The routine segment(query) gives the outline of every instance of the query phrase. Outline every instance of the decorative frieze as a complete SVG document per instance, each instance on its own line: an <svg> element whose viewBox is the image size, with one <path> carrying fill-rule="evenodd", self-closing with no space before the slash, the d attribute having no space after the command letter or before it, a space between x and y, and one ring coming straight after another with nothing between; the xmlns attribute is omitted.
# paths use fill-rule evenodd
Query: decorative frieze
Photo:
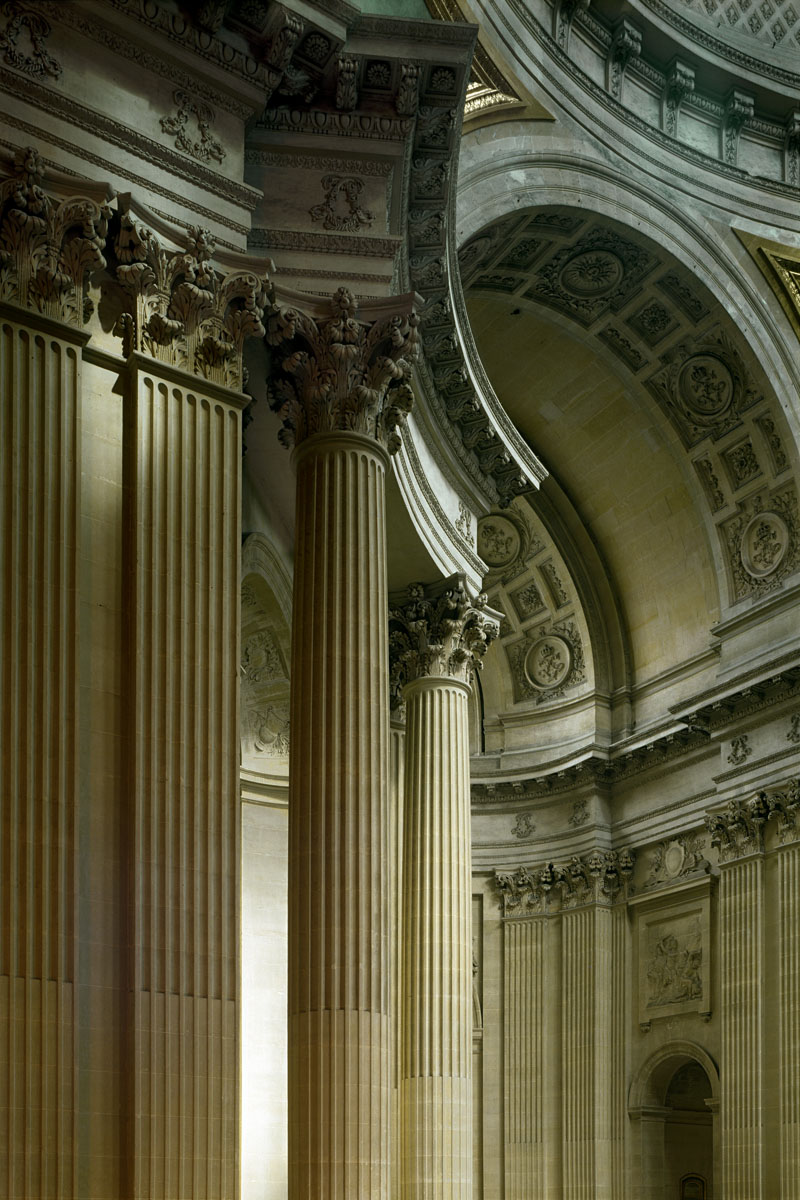
<svg viewBox="0 0 800 1200"><path fill-rule="evenodd" d="M364 188L364 181L353 176L325 175L322 180L322 187L325 194L323 202L313 206L309 211L312 220L322 222L324 229L332 231L354 233L365 227L369 228L374 222L374 215L360 206L360 198Z"/></svg>
<svg viewBox="0 0 800 1200"><path fill-rule="evenodd" d="M90 307L86 287L93 273L105 267L105 242L111 211L108 204L80 195L58 199L45 192L41 186L45 173L43 161L35 149L29 147L15 152L12 177L0 183L0 298L80 327L88 318Z"/></svg>
<svg viewBox="0 0 800 1200"><path fill-rule="evenodd" d="M624 897L635 865L635 853L627 848L617 850L597 850L583 857L574 856L565 864L546 863L536 868L519 867L515 872L495 871L495 885L501 897L504 917L520 917L545 912L555 907L570 908L592 903L611 904Z"/></svg>
<svg viewBox="0 0 800 1200"><path fill-rule="evenodd" d="M673 883L693 874L707 871L709 867L705 854L705 840L702 833L694 831L662 842L656 845L652 852L649 875L644 885L645 889Z"/></svg>
<svg viewBox="0 0 800 1200"><path fill-rule="evenodd" d="M485 594L470 599L463 576L457 575L436 586L427 588L421 584L411 584L404 596L395 598L390 609L390 641L392 686L397 692L406 684L423 677L445 677L468 682L473 671L480 669L486 649L499 632L499 614L489 608Z"/></svg>
<svg viewBox="0 0 800 1200"><path fill-rule="evenodd" d="M412 407L411 366L418 353L418 319L410 298L394 300L395 311L372 322L357 320L357 301L346 288L338 288L329 304L330 315L316 319L297 309L274 310L268 321L267 339L275 347L289 341L289 352L280 364L280 373L272 386L273 403L284 423L278 437L285 446L298 445L316 432L357 431L377 439L393 453L399 448L401 423Z"/></svg>
<svg viewBox="0 0 800 1200"><path fill-rule="evenodd" d="M247 337L264 337L263 313L270 303L271 289L267 275L259 276L252 270L234 270L223 274L210 262L216 248L207 230L190 226L184 252L166 249L156 235L127 212L122 214L116 244L117 276L127 303L118 325L125 356L137 350L195 374L207 380L239 391L243 387L242 352Z"/></svg>

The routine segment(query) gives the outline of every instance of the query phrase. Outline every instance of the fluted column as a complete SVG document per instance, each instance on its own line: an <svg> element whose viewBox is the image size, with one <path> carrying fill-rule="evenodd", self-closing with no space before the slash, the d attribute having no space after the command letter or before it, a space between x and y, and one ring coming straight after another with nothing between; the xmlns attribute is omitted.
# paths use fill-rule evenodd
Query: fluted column
<svg viewBox="0 0 800 1200"><path fill-rule="evenodd" d="M469 676L499 625L495 615L486 611L483 598L471 604L459 576L433 590L414 585L392 608L392 641L395 672L403 679L407 719L404 815L403 898L402 1032L400 1078L401 1120L401 1194L405 1200L472 1196L472 972L470 804L468 716Z"/></svg>
<svg viewBox="0 0 800 1200"><path fill-rule="evenodd" d="M393 708L390 723L389 821L391 909L390 916L391 973L390 1012L392 1048L391 1074L392 1078L391 1115L391 1200L398 1200L400 1193L399 1149L400 1145L400 1068L402 1041L401 1000L402 958L403 937L402 933L403 807L405 763L405 707L398 697L392 697L398 701Z"/></svg>
<svg viewBox="0 0 800 1200"><path fill-rule="evenodd" d="M357 319L354 297L341 288L322 317L284 310L271 323L269 337L283 344L282 373L275 385L283 398L283 441L293 445L297 476L291 688L289 843L289 1200L388 1200L391 1075L390 990L389 734L385 490L388 449L397 445L398 406L410 406L407 356L414 353L416 335L408 298L371 323Z"/></svg>
<svg viewBox="0 0 800 1200"><path fill-rule="evenodd" d="M4 258L0 294L0 674L0 816L0 1194L10 1199L77 1195L75 1140L77 1121L78 1029L76 916L78 796L78 569L80 520L82 351L90 336L82 329L84 280L102 266L108 209L85 195L54 198L43 188L44 168L35 149L17 152L11 178L0 183L0 237Z"/></svg>
<svg viewBox="0 0 800 1200"><path fill-rule="evenodd" d="M764 825L768 816L758 800L744 804L732 801L724 814L707 817L713 844L719 847L720 882L718 915L720 932L721 1088L720 1104L722 1189L725 1200L762 1200L764 1165L762 1088L764 989Z"/></svg>
<svg viewBox="0 0 800 1200"><path fill-rule="evenodd" d="M241 411L247 398L240 393L242 340L247 333L263 334L264 284L250 271L219 273L209 261L215 249L203 231L192 230L186 251L170 251L129 213L124 215L117 247L119 280L129 307L121 324L128 362L123 431L125 539L123 553L124 607L129 623L123 681L127 702L126 896L128 919L126 958L128 995L125 1189L135 1200L199 1200L238 1195L239 787L239 721L238 716Z"/></svg>

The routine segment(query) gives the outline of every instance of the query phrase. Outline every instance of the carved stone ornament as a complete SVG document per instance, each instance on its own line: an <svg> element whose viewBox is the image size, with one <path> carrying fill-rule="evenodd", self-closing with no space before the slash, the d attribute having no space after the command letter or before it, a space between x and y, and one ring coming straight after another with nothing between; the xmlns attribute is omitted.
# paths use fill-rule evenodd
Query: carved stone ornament
<svg viewBox="0 0 800 1200"><path fill-rule="evenodd" d="M777 823L778 838L781 843L797 840L800 836L800 781L792 780L785 787L768 791L760 791L748 801L731 800L722 813L710 813L706 815L706 824L711 833L711 845L718 849L720 863L726 863L750 854L763 852L764 846L764 833L768 821L773 820Z"/></svg>
<svg viewBox="0 0 800 1200"><path fill-rule="evenodd" d="M535 868L520 867L514 872L496 871L495 885L501 897L504 917L522 917L546 911L552 907L568 908L590 903L612 904L620 897L632 875L635 863L635 854L627 848L618 850L597 850L586 856L571 858L567 864L547 863Z"/></svg>
<svg viewBox="0 0 800 1200"><path fill-rule="evenodd" d="M274 310L267 324L267 340L275 347L287 341L293 344L289 354L281 361L279 374L271 387L274 408L279 411L284 425L278 436L285 446L297 445L316 432L357 431L381 441L392 454L399 448L402 423L412 406L411 367L418 353L418 316L413 309L368 323L357 319L357 301L346 288L339 288L330 301L330 316L317 320L297 309Z"/></svg>
<svg viewBox="0 0 800 1200"><path fill-rule="evenodd" d="M4 64L40 80L49 75L57 79L62 73L61 65L46 49L46 42L51 30L50 23L39 13L13 0L9 0L1 6L5 24L0 34L0 49Z"/></svg>
<svg viewBox="0 0 800 1200"><path fill-rule="evenodd" d="M662 122L665 133L672 137L677 137L678 114L682 103L685 97L692 94L695 88L695 71L690 65L676 60L665 77L662 111Z"/></svg>
<svg viewBox="0 0 800 1200"><path fill-rule="evenodd" d="M322 180L322 187L325 193L324 201L308 210L313 221L321 221L325 229L340 232L356 232L365 227L369 228L374 222L374 217L371 212L362 208L359 201L364 185L361 179L350 176L326 175Z"/></svg>
<svg viewBox="0 0 800 1200"><path fill-rule="evenodd" d="M495 568L508 566L520 553L520 536L515 524L502 516L492 515L480 519L478 526L478 552L489 567Z"/></svg>
<svg viewBox="0 0 800 1200"><path fill-rule="evenodd" d="M463 575L456 575L439 585L427 588L421 584L412 584L405 595L394 600L390 608L389 636L392 690L398 695L406 684L423 677L443 677L468 682L473 671L480 669L489 644L499 633L500 614L489 608L485 594L470 599Z"/></svg>
<svg viewBox="0 0 800 1200"><path fill-rule="evenodd" d="M697 354L687 360L678 375L678 387L682 400L699 424L713 423L730 408L734 392L733 378L727 365L718 356L707 354Z"/></svg>
<svg viewBox="0 0 800 1200"><path fill-rule="evenodd" d="M226 152L220 141L211 133L210 126L214 118L214 112L210 105L200 101L179 89L173 95L176 111L173 115L161 118L160 124L163 131L174 136L176 147L197 160L205 163L212 159L221 163L225 156ZM196 134L190 131L192 117L196 124Z"/></svg>
<svg viewBox="0 0 800 1200"><path fill-rule="evenodd" d="M529 650L525 660L525 674L532 687L543 692L558 688L566 679L569 674L572 663L572 653L570 645L564 638L551 634L538 639Z"/></svg>
<svg viewBox="0 0 800 1200"><path fill-rule="evenodd" d="M91 306L84 290L90 276L105 267L104 248L111 210L108 205L79 195L59 200L46 193L40 185L46 172L36 149L28 148L16 151L12 177L0 183L0 298L14 302L56 319L80 326L88 318Z"/></svg>
<svg viewBox="0 0 800 1200"><path fill-rule="evenodd" d="M513 836L521 840L531 837L536 833L536 825L529 813L518 813L516 817L515 823L511 831Z"/></svg>
<svg viewBox="0 0 800 1200"><path fill-rule="evenodd" d="M785 522L778 514L770 511L757 513L749 522L742 533L740 552L743 565L748 574L755 578L763 578L778 570L786 555L790 543L789 532Z"/></svg>
<svg viewBox="0 0 800 1200"><path fill-rule="evenodd" d="M649 875L644 886L652 887L673 882L679 878L700 871L707 871L709 865L705 857L705 843L702 833L693 832L659 843L654 849L652 856Z"/></svg>
<svg viewBox="0 0 800 1200"><path fill-rule="evenodd" d="M246 338L264 336L263 313L271 301L271 287L267 275L259 276L249 269L222 273L212 266L211 260L215 247L208 231L193 227L188 230L186 251L164 250L157 236L144 225L136 223L130 213L123 213L116 248L118 260L117 275L127 301L127 310L120 319L117 331L123 339L123 354L139 351L184 369L210 381L241 391L243 384L242 353Z"/></svg>

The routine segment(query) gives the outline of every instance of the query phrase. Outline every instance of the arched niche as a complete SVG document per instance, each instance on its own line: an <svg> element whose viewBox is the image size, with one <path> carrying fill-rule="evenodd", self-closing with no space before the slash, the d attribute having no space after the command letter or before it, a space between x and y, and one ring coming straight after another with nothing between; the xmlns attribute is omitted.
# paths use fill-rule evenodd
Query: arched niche
<svg viewBox="0 0 800 1200"><path fill-rule="evenodd" d="M263 534L253 533L245 539L242 552L240 681L241 685L240 729L242 768L249 772L268 777L285 777L288 771L290 628L291 600L291 577L275 549Z"/></svg>
<svg viewBox="0 0 800 1200"><path fill-rule="evenodd" d="M702 1047L690 1041L674 1041L663 1046L642 1065L631 1085L628 1110L632 1125L632 1169L634 1188L644 1200L713 1200L719 1146L716 1123L719 1100L719 1075L714 1061Z"/></svg>

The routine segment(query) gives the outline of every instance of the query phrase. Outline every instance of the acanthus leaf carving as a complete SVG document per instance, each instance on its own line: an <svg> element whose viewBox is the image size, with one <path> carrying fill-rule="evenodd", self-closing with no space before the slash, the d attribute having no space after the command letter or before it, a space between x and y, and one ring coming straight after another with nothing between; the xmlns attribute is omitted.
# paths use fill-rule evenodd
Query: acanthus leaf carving
<svg viewBox="0 0 800 1200"><path fill-rule="evenodd" d="M544 912L555 907L572 908L591 903L606 905L613 904L624 895L635 865L635 854L627 847L617 850L596 850L585 856L573 856L568 862L559 864L548 862L533 868L521 867L512 872L495 871L495 885L501 897L504 917L518 917Z"/></svg>
<svg viewBox="0 0 800 1200"><path fill-rule="evenodd" d="M264 336L263 313L273 300L268 276L261 277L251 270L218 271L211 262L215 247L207 230L189 227L185 252L164 249L156 235L126 212L122 214L116 247L118 261L117 276L128 304L116 330L123 339L123 354L139 351L226 387L241 390L243 383L242 353L246 338Z"/></svg>
<svg viewBox="0 0 800 1200"><path fill-rule="evenodd" d="M501 615L488 607L487 597L483 592L473 599L469 596L464 575L455 575L442 584L427 588L419 583L412 584L405 595L395 599L390 608L389 640L391 665L390 672L393 691L399 693L406 684L423 677L445 677L468 682L473 672L481 668L483 657L491 641L498 635Z"/></svg>
<svg viewBox="0 0 800 1200"><path fill-rule="evenodd" d="M411 367L418 353L418 315L409 304L403 311L370 323L358 320L356 299L348 289L341 287L331 297L329 317L317 320L297 309L275 310L268 320L267 341L276 346L287 340L295 345L280 364L281 373L273 383L274 407L279 410L284 424L279 436L285 446L298 445L313 433L349 430L377 438L393 454L399 449L402 424L414 401L410 383Z"/></svg>
<svg viewBox="0 0 800 1200"><path fill-rule="evenodd" d="M79 195L58 201L46 193L41 186L45 173L42 161L37 151L31 147L17 151L14 157L14 174L0 185L0 298L7 299L56 319L80 325L88 318L90 307L85 288L91 274L105 267L104 248L111 211L110 206Z"/></svg>

